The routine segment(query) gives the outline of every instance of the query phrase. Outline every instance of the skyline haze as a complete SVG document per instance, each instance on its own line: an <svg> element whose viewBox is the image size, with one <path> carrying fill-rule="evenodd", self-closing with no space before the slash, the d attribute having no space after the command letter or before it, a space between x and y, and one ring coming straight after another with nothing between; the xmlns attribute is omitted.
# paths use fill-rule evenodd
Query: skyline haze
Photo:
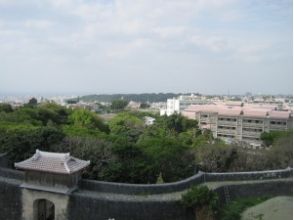
<svg viewBox="0 0 294 220"><path fill-rule="evenodd" d="M73 94L82 95L86 94L182 92L197 92L205 94L243 94L248 91L257 94L292 94L293 80L292 32L293 26L292 21L293 8L291 0L262 0L258 1L224 0L200 0L166 1L144 0L137 1L123 0L98 1L88 0L45 0L41 2L34 0L22 2L15 0L0 0L0 95L19 94L19 95L34 94L46 95L53 94Z"/></svg>

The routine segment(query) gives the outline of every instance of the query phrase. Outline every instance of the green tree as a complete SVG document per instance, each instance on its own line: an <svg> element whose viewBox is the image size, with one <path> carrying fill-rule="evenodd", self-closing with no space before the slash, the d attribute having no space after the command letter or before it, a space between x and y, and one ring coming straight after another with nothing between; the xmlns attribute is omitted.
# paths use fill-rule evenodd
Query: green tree
<svg viewBox="0 0 294 220"><path fill-rule="evenodd" d="M235 160L236 160L238 156L238 152L237 148L220 143L221 144L217 143L215 144L207 144L197 147L196 152L195 151L197 164L199 164L201 170L208 172L224 172L230 169L234 161Z"/></svg>
<svg viewBox="0 0 294 220"><path fill-rule="evenodd" d="M150 108L150 105L147 103L141 103L140 106L141 109L145 109Z"/></svg>
<svg viewBox="0 0 294 220"><path fill-rule="evenodd" d="M111 151L112 145L110 142L93 137L89 137L69 136L71 137L66 137L60 142L56 144L51 146L52 151L59 152L70 152L74 156L82 159L91 161L90 165L83 174L83 177L92 179L101 180L106 180L110 181L112 180L109 176L109 166L115 161L115 157Z"/></svg>
<svg viewBox="0 0 294 220"><path fill-rule="evenodd" d="M217 215L219 198L218 197L217 193L211 190L206 186L193 186L189 191L182 195L182 202L185 207L189 208L193 208L195 211L195 215L196 219L207 220L212 220Z"/></svg>
<svg viewBox="0 0 294 220"><path fill-rule="evenodd" d="M196 120L189 119L179 114L174 114L170 116L163 116L161 117L157 120L157 124L161 124L161 126L166 128L167 129L174 131L177 133L183 132L193 128L196 129L198 128L198 124Z"/></svg>
<svg viewBox="0 0 294 220"><path fill-rule="evenodd" d="M50 151L50 147L63 139L64 135L61 131L55 128L39 127L34 126L30 125L8 125L0 127L0 152L6 152L9 158L13 162L20 161L26 159L32 155L35 151L37 149L48 151Z"/></svg>
<svg viewBox="0 0 294 220"><path fill-rule="evenodd" d="M117 100L113 100L111 103L111 109L117 111L125 109L125 108L128 104L129 102L127 100L119 99Z"/></svg>
<svg viewBox="0 0 294 220"><path fill-rule="evenodd" d="M287 167L292 167L293 161L293 136L291 132L285 132L284 134L274 140L272 147L268 150L266 152L267 163L267 167L270 169L283 169Z"/></svg>
<svg viewBox="0 0 294 220"><path fill-rule="evenodd" d="M155 166L158 174L161 173L163 178L164 182L170 182L177 181L184 178L188 177L192 175L194 171L194 164L190 161L194 161L194 157L187 147L181 143L178 139L171 137L145 137L140 139L137 144L148 157L152 159Z"/></svg>
<svg viewBox="0 0 294 220"><path fill-rule="evenodd" d="M271 146L274 142L276 140L281 137L283 137L287 136L289 132L292 133L292 129L291 131L277 131L263 132L260 137L262 141L263 141L266 146Z"/></svg>
<svg viewBox="0 0 294 220"><path fill-rule="evenodd" d="M28 107L33 107L37 106L38 102L36 98L34 97L30 99L27 104Z"/></svg>
<svg viewBox="0 0 294 220"><path fill-rule="evenodd" d="M6 103L0 103L0 112L4 112L8 113L13 112L12 106L10 104Z"/></svg>
<svg viewBox="0 0 294 220"><path fill-rule="evenodd" d="M98 129L104 132L108 132L108 126L104 124L102 120L99 118L97 114L84 109L76 109L78 110L74 110L69 116L69 121L75 126L81 127L85 127L91 129Z"/></svg>
<svg viewBox="0 0 294 220"><path fill-rule="evenodd" d="M129 142L126 138L117 139L112 150L112 151L117 157L115 163L110 164L109 177L112 181L134 183L155 183L158 175L156 168L154 165L154 161L147 155L138 147L134 144Z"/></svg>
<svg viewBox="0 0 294 220"><path fill-rule="evenodd" d="M139 137L143 132L144 128L144 121L141 119L129 113L125 112L117 115L109 121L109 126L111 134L116 135L127 137L129 141L135 143Z"/></svg>

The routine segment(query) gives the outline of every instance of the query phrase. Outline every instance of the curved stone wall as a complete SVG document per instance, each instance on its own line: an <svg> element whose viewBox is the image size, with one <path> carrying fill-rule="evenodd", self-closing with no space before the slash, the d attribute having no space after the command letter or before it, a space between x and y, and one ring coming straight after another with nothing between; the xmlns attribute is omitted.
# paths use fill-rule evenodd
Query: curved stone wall
<svg viewBox="0 0 294 220"><path fill-rule="evenodd" d="M216 191L219 195L223 204L230 200L240 197L251 196L263 196L292 195L292 169L288 169L282 170L230 173L205 173L201 172L191 177L184 180L172 183L162 184L133 184L115 183L87 180L81 180L80 188L69 196L68 204L66 214L70 220L169 220L190 220L194 219L192 210L185 209L180 202L183 191L189 188L193 185L204 183ZM4 168L0 168L0 218L15 220L20 220L23 210L24 205L21 199L22 191L20 186L24 179L24 172Z"/></svg>
<svg viewBox="0 0 294 220"><path fill-rule="evenodd" d="M286 169L280 170L258 171L250 172L221 173L207 173L201 172L191 177L181 181L171 183L159 184L136 184L114 183L100 181L86 180L82 180L80 186L81 190L89 190L103 192L109 192L121 194L153 194L168 193L173 192L182 191L194 185L200 184L206 182L230 181L255 180L259 180L274 179L291 177L293 170L290 168Z"/></svg>

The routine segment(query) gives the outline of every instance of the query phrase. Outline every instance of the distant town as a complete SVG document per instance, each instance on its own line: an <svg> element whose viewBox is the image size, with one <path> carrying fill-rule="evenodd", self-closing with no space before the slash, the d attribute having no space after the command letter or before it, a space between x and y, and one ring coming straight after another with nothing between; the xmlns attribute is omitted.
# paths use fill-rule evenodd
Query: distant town
<svg viewBox="0 0 294 220"><path fill-rule="evenodd" d="M174 93L126 94L103 95L71 96L35 97L38 103L52 102L71 109L86 109L100 114L105 118L112 118L114 115L110 107L113 100L124 100L126 103L125 109L129 110L158 113L161 116L165 115L170 116L174 114L180 114L190 119L194 119L198 121L198 126L202 131L206 129L211 131L214 138L220 138L229 144L234 143L242 144L247 147L257 148L263 146L260 137L263 132L278 131L285 131L293 128L293 95L255 95L248 92L244 95L202 95L198 93L192 93L178 94ZM14 108L22 106L30 100L33 96L1 96L0 103L8 103ZM149 117L148 123L152 123L153 118Z"/></svg>

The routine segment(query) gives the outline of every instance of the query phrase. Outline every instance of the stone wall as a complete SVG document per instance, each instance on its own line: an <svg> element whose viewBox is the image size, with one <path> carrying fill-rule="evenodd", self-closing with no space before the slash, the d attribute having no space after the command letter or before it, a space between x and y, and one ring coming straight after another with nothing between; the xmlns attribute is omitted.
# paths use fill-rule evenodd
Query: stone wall
<svg viewBox="0 0 294 220"><path fill-rule="evenodd" d="M106 220L110 219L115 220L194 220L193 213L182 206L179 201L167 200L163 201L151 200L147 201L143 201L139 199L134 198L124 199L111 195L106 198L102 198L99 196L93 195L89 195L86 193L83 192L79 193L74 193L71 198L69 208L69 219L74 220Z"/></svg>
<svg viewBox="0 0 294 220"><path fill-rule="evenodd" d="M289 168L281 170L260 171L248 172L221 173L207 173L201 172L191 177L184 180L172 183L160 184L136 184L114 183L100 181L86 180L82 180L80 186L81 190L88 190L102 192L109 192L121 194L143 194L141 193L150 194L157 194L175 192L184 190L194 185L195 185L207 182L232 181L253 180L257 180L276 179L283 178L292 177L293 170Z"/></svg>
<svg viewBox="0 0 294 220"><path fill-rule="evenodd" d="M201 172L191 177L181 181L171 183L159 184L134 184L118 183L104 182L102 181L84 180L81 181L80 188L84 190L89 190L103 192L109 192L121 194L131 194L129 195L138 194L156 194L167 193L184 190L194 185L200 184L204 182L204 177L202 172Z"/></svg>
<svg viewBox="0 0 294 220"><path fill-rule="evenodd" d="M8 161L10 160L8 160L6 155L8 154L4 153L0 153L0 167L9 167L11 163Z"/></svg>
<svg viewBox="0 0 294 220"><path fill-rule="evenodd" d="M225 205L229 201L244 197L259 197L264 196L268 197L283 196L292 196L293 194L293 182L292 180L290 181L282 181L260 182L256 183L240 184L232 184L230 185L217 187L215 190L218 194L220 199L220 203L221 205Z"/></svg>
<svg viewBox="0 0 294 220"><path fill-rule="evenodd" d="M286 168L288 169L276 170L261 171L241 172L236 172L216 173L205 173L204 180L207 182L231 181L254 180L260 180L275 179L292 177L293 175L293 169L291 168Z"/></svg>
<svg viewBox="0 0 294 220"><path fill-rule="evenodd" d="M279 170L273 171L248 172L234 173L205 173L201 172L187 179L178 182L165 184L134 184L110 183L98 181L86 180L81 181L79 190L71 194L68 198L42 192L36 193L21 190L20 185L25 177L23 172L0 167L0 220L20 220L22 215L30 215L33 204L30 198L40 199L44 197L54 202L56 207L66 214L70 220L131 220L190 220L194 219L192 210L185 209L180 203L182 190L183 191L194 185L204 183L216 185L215 190L219 195L223 204L230 200L240 197L253 196L263 196L292 195L292 177L292 169ZM241 180L241 182L223 182ZM261 180L259 181L250 181L248 180ZM65 206L59 204L69 204ZM226 185L219 185L221 183Z"/></svg>
<svg viewBox="0 0 294 220"><path fill-rule="evenodd" d="M1 168L0 166L0 177L5 178L20 180L24 180L24 172L16 170L5 168Z"/></svg>
<svg viewBox="0 0 294 220"><path fill-rule="evenodd" d="M21 218L22 208L21 195L20 182L12 180L10 182L7 178L0 177L0 220L20 220Z"/></svg>

